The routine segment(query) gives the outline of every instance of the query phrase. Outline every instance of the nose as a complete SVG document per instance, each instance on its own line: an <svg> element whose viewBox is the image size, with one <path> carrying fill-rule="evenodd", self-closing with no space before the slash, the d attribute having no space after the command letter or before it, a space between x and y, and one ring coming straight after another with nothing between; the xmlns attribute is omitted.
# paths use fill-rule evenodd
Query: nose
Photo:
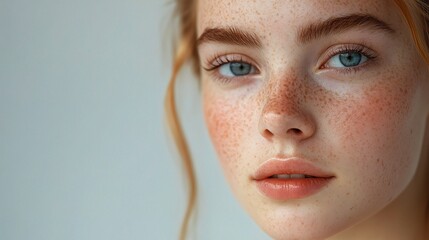
<svg viewBox="0 0 429 240"><path fill-rule="evenodd" d="M270 91L262 111L259 122L259 132L264 138L270 141L278 141L291 140L299 142L311 137L315 132L316 126L310 112L304 109L305 102L302 99L302 94L300 89L294 88L290 88L286 87L281 87Z"/></svg>

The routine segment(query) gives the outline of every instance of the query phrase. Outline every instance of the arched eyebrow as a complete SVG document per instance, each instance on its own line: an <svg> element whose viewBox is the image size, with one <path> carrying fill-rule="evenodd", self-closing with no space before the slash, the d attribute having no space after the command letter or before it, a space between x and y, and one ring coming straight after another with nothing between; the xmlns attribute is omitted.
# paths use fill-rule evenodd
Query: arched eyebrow
<svg viewBox="0 0 429 240"><path fill-rule="evenodd" d="M320 22L310 24L302 27L298 30L297 39L299 43L306 43L330 34L339 33L343 32L352 28L364 28L383 31L387 33L394 33L394 30L385 22L371 15L365 14L353 14L345 16L333 17ZM235 27L216 27L214 28L206 28L197 40L197 47L204 43L213 42L236 45L261 48L262 44L260 38L255 33L242 30Z"/></svg>
<svg viewBox="0 0 429 240"><path fill-rule="evenodd" d="M209 28L205 29L201 36L197 40L197 47L204 43L210 42L214 42L251 47L255 47L259 48L262 46L261 42L259 38L256 34L249 32L244 31L234 27L229 27L225 28Z"/></svg>
<svg viewBox="0 0 429 240"><path fill-rule="evenodd" d="M298 42L306 43L330 34L343 32L352 28L365 28L375 30L379 30L383 31L387 33L394 33L394 31L388 24L381 20L371 15L365 14L354 14L343 16L330 18L321 22L311 24L307 26L300 28L298 32L297 38Z"/></svg>

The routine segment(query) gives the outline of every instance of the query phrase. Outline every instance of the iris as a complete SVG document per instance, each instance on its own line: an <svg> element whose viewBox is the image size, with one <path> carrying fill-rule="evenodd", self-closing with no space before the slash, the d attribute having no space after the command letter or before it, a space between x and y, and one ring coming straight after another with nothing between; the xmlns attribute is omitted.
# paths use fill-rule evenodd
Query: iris
<svg viewBox="0 0 429 240"><path fill-rule="evenodd" d="M252 70L252 66L249 64L242 62L231 62L229 68L231 72L234 76L241 76L250 74L251 70Z"/></svg>
<svg viewBox="0 0 429 240"><path fill-rule="evenodd" d="M339 60L343 66L344 65L346 67L352 67L356 66L360 64L362 58L362 54L357 52L346 52L348 53L343 53L339 54Z"/></svg>

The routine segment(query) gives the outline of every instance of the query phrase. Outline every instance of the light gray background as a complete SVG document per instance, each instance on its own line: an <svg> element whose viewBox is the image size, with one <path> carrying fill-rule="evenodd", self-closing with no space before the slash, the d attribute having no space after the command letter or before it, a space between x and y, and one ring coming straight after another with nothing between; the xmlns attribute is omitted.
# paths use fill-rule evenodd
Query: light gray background
<svg viewBox="0 0 429 240"><path fill-rule="evenodd" d="M163 118L163 96L169 77L171 62L168 47L171 41L166 34L172 7L165 1L149 0L0 0L0 240L119 239L176 239L185 204L184 183L178 158L168 137ZM204 126L201 114L198 89L193 78L184 73L180 82L179 91L183 120L196 161L200 186L200 203L196 239L268 239L248 217L234 200L222 176Z"/></svg>

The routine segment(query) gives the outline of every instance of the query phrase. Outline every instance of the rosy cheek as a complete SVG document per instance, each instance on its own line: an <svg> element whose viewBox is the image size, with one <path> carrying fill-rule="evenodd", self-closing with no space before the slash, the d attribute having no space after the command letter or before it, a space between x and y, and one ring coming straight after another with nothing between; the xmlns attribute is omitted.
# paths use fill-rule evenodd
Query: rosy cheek
<svg viewBox="0 0 429 240"><path fill-rule="evenodd" d="M370 144L375 147L377 146L383 149L373 149L377 152L385 152L386 149L395 150L392 144L396 144L401 143L401 146L394 146L406 148L408 142L403 141L408 137L413 123L412 109L409 108L413 100L414 90L410 88L402 87L398 84L395 86L384 86L380 85L373 88L364 95L362 100L346 115L350 120L350 123L346 125L351 127L350 132L346 133L352 138L361 137L361 142L357 142L363 146ZM398 153L400 150L396 148ZM406 82L405 78L403 81Z"/></svg>
<svg viewBox="0 0 429 240"><path fill-rule="evenodd" d="M331 136L338 141L334 143L337 155L344 157L338 164L342 164L342 172L366 177L359 180L362 191L371 192L375 195L391 192L383 195L391 198L392 188L402 188L412 176L418 160L417 154L418 150L417 138L412 135L413 128L418 126L418 118L414 117L417 110L409 107L418 105L415 92L416 88L410 79L405 78L399 79L389 78L388 74L384 74L387 78L379 84L370 86L354 97L350 96L342 103L338 102L339 109L331 112L329 129L338 136ZM343 176L351 181L349 176Z"/></svg>
<svg viewBox="0 0 429 240"><path fill-rule="evenodd" d="M236 176L242 172L234 172L238 169L242 169L243 161L239 161L244 157L241 155L250 149L245 149L244 136L249 133L249 129L253 129L250 123L251 119L250 114L252 113L251 108L246 107L246 104L240 104L236 99L234 100L228 97L212 95L212 93L204 92L204 114L207 127L214 147L223 168L228 177Z"/></svg>
<svg viewBox="0 0 429 240"><path fill-rule="evenodd" d="M232 150L237 148L239 144L239 137L240 133L238 132L239 126L236 122L237 122L237 112L235 112L231 105L230 105L225 101L221 100L217 100L207 99L204 105L204 113L208 130L211 137L211 140L223 165L225 165L225 159L237 160L239 156L239 152L237 151L234 153Z"/></svg>

